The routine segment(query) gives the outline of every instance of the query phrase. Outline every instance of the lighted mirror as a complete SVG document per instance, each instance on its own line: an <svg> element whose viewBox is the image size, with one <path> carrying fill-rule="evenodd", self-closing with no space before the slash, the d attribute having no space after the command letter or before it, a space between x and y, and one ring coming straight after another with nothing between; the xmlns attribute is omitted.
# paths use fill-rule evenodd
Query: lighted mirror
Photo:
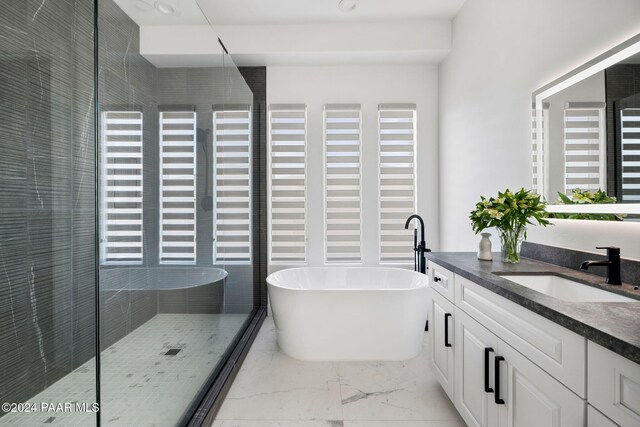
<svg viewBox="0 0 640 427"><path fill-rule="evenodd" d="M640 38L639 34L534 92L532 114L533 151L533 188L549 202L549 211L562 218L612 220L639 220L640 212Z"/></svg>

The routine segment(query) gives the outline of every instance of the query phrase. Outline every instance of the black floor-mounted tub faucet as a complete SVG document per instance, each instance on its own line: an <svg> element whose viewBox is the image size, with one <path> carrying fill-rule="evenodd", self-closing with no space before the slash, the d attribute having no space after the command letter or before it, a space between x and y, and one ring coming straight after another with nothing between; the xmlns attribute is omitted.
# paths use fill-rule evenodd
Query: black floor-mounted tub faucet
<svg viewBox="0 0 640 427"><path fill-rule="evenodd" d="M425 231L424 222L422 218L417 214L413 214L406 220L404 229L408 229L410 224L413 219L417 219L420 224L421 234L420 243L417 242L417 230L418 229L414 228L414 270L426 274L426 260L425 253L432 251L426 247L425 236Z"/></svg>

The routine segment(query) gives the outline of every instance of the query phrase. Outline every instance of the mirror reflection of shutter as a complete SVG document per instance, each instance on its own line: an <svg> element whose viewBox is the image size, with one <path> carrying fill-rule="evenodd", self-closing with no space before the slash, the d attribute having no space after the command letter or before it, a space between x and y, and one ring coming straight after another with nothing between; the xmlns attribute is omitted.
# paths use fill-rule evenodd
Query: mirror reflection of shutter
<svg viewBox="0 0 640 427"><path fill-rule="evenodd" d="M569 102L565 105L564 118L565 188L566 194L571 194L573 189L579 189L587 191L596 191L600 189L606 190L606 151L604 129L604 112L605 104L601 102Z"/></svg>
<svg viewBox="0 0 640 427"><path fill-rule="evenodd" d="M342 263L358 263L362 261L361 252L361 113L359 104L327 104L324 108L325 174L325 261L329 263L335 262Z"/></svg>
<svg viewBox="0 0 640 427"><path fill-rule="evenodd" d="M213 105L214 168L214 187L215 191L214 204L214 230L215 236L214 263L250 263L252 255L251 244L251 176L252 170L251 157L252 153L251 146L251 107L247 105Z"/></svg>
<svg viewBox="0 0 640 427"><path fill-rule="evenodd" d="M307 263L306 206L306 106L302 104L274 104L269 106L269 179L271 194L269 206L269 222L270 226L269 245L270 263Z"/></svg>
<svg viewBox="0 0 640 427"><path fill-rule="evenodd" d="M163 111L160 106L159 120L160 128L160 255L160 263L196 263L196 225L195 192L196 166L196 113L192 111Z"/></svg>
<svg viewBox="0 0 640 427"><path fill-rule="evenodd" d="M143 257L143 113L136 111L107 111L102 114L102 147L103 151L102 162L102 226L101 259L102 263L142 263Z"/></svg>
<svg viewBox="0 0 640 427"><path fill-rule="evenodd" d="M539 162L539 158L544 160L544 153L545 143L548 139L548 123L549 103L543 103L543 107L539 114L541 115L540 120L540 135L538 138L538 127L535 103L532 107L532 188L533 192L538 194L541 186L540 183L544 174L543 168L544 164L544 161Z"/></svg>
<svg viewBox="0 0 640 427"><path fill-rule="evenodd" d="M622 167L622 202L640 202L640 108L626 108L621 110L621 145Z"/></svg>
<svg viewBox="0 0 640 427"><path fill-rule="evenodd" d="M413 246L413 230L404 230L405 220L416 211L416 108L415 104L379 104L379 216L380 250L380 263L412 264L414 259Z"/></svg>

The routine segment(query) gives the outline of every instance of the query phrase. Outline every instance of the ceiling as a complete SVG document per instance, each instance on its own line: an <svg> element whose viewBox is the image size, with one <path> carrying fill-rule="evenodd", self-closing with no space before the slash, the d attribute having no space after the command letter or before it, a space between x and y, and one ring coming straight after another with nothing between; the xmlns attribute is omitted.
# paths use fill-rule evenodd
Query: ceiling
<svg viewBox="0 0 640 427"><path fill-rule="evenodd" d="M338 0L114 0L139 26L158 25L202 25L208 22L213 25L262 25L367 22L374 22L410 19L453 19L466 0L359 0L359 5L352 12L343 12L338 6ZM169 10L174 9L176 13L169 15L161 13L158 9Z"/></svg>
<svg viewBox="0 0 640 427"><path fill-rule="evenodd" d="M212 53L207 47L220 36L238 65L388 64L438 64L451 49L451 22L463 6L466 0L345 0L359 3L351 13L340 10L339 0L114 0L141 28L141 33L153 33L141 47L141 53L158 66L187 63L191 66L210 66ZM204 35L202 40L190 33L205 28L214 33ZM190 49L197 44L201 49Z"/></svg>
<svg viewBox="0 0 640 427"><path fill-rule="evenodd" d="M359 0L359 5L352 12L343 12L338 6L338 0L196 0L213 25L299 24L310 23L362 21L383 21L409 19L453 19L466 0Z"/></svg>
<svg viewBox="0 0 640 427"><path fill-rule="evenodd" d="M196 0L114 0L117 5L132 19L141 27L147 26L166 25L207 25L208 23ZM169 11L173 10L174 13L170 14L162 13L161 10Z"/></svg>

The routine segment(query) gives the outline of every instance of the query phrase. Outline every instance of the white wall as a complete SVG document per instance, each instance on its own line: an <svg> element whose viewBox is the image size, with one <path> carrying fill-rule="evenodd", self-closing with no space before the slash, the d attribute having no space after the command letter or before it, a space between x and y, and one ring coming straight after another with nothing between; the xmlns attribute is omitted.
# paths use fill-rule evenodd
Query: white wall
<svg viewBox="0 0 640 427"><path fill-rule="evenodd" d="M418 212L425 219L427 246L434 249L439 247L438 232L439 226L437 200L438 187L437 114L437 68L433 66L334 66L312 67L267 67L267 103L303 103L307 105L308 119L308 176L308 249L309 265L318 266L324 264L323 207L323 137L322 114L324 103L360 103L362 110L362 184L362 218L363 265L373 266L378 264L377 149L377 109L379 103L417 103L418 207Z"/></svg>
<svg viewBox="0 0 640 427"><path fill-rule="evenodd" d="M469 212L481 195L492 195L502 188L531 187L531 143L530 138L531 92L617 44L640 32L640 2L636 0L491 0L468 0L453 24L453 51L440 66L440 90L439 121L441 250L476 250L479 238L473 234L468 218ZM640 259L640 223L590 225L561 222L555 226L529 233L530 241L591 251L596 244L616 244L622 247L623 256Z"/></svg>

